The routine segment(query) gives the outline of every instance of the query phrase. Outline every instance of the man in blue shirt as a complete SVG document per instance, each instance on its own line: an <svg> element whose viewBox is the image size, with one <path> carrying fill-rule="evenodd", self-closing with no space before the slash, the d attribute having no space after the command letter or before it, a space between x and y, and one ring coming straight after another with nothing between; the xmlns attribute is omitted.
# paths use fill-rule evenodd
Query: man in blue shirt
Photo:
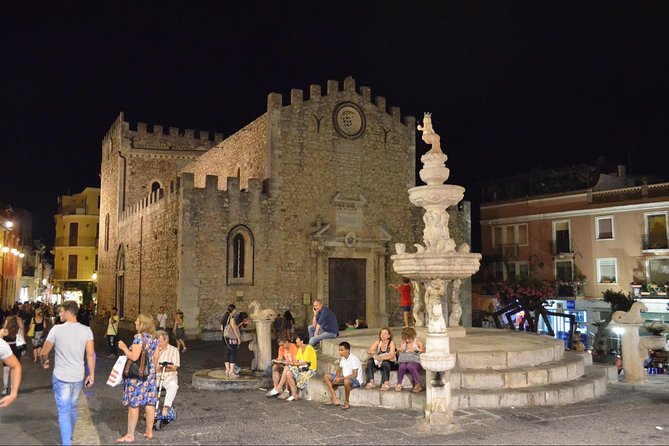
<svg viewBox="0 0 669 446"><path fill-rule="evenodd" d="M316 299L313 304L313 314L312 325L308 326L309 338L309 344L315 347L322 340L336 338L338 335L339 328L335 314L328 308L324 307L321 299Z"/></svg>

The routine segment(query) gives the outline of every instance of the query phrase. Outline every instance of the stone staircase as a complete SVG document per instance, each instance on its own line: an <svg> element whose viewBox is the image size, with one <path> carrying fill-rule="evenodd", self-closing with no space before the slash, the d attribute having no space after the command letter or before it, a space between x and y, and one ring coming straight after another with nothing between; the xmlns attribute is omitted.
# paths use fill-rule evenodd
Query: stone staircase
<svg viewBox="0 0 669 446"><path fill-rule="evenodd" d="M452 409L517 407L562 404L569 404L605 395L607 383L618 379L615 366L592 365L591 357L586 353L565 352L561 341L540 335L491 329L467 329L467 337L451 339L451 349L456 355L456 367L451 371ZM354 335L341 335L337 339L324 341L319 354L318 375L310 381L308 394L311 399L321 401L329 400L322 378L325 373L335 372L338 361L338 343L344 340L350 342L352 351L366 366L367 348L376 338L376 330L357 330ZM405 375L402 392L395 391L397 372L393 370L390 377L390 390L382 391L377 387L380 382L380 371L375 374L376 389L357 389L352 392L350 402L354 405L423 410L425 403L425 391L412 394L410 377ZM425 371L421 375L421 384L425 388Z"/></svg>

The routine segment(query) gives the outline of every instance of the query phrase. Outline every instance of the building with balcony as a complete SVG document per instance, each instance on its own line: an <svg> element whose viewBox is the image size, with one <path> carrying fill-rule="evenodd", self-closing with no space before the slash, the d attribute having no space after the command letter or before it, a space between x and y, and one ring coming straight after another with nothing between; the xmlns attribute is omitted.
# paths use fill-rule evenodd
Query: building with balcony
<svg viewBox="0 0 669 446"><path fill-rule="evenodd" d="M60 294L62 299L71 299L83 303L95 298L95 283L98 261L98 248L100 195L100 188L87 187L81 193L61 196L58 200L58 212L55 216L55 239L53 280L55 284L56 292Z"/></svg>
<svg viewBox="0 0 669 446"><path fill-rule="evenodd" d="M555 283L556 306L579 313L584 323L605 318L610 312L610 306L602 300L602 293L607 289L635 294L647 303L649 310L645 318L659 320L669 312L667 296L669 285L669 183L636 184L624 175L624 167L620 166L618 174L602 175L592 188L512 199L485 202L481 206L481 239L484 264L481 281L507 281L513 278L531 275Z"/></svg>
<svg viewBox="0 0 669 446"><path fill-rule="evenodd" d="M11 206L0 204L0 308L5 309L9 306L13 305L19 298L20 284L24 254L21 250L20 228L14 216L14 211Z"/></svg>

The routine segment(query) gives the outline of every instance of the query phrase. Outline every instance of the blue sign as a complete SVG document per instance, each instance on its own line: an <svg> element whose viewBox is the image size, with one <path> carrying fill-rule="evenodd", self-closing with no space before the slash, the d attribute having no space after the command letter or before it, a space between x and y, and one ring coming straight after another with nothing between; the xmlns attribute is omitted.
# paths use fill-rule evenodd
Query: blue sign
<svg viewBox="0 0 669 446"><path fill-rule="evenodd" d="M566 307L568 310L572 310L575 309L575 301L573 300L567 300L566 303Z"/></svg>

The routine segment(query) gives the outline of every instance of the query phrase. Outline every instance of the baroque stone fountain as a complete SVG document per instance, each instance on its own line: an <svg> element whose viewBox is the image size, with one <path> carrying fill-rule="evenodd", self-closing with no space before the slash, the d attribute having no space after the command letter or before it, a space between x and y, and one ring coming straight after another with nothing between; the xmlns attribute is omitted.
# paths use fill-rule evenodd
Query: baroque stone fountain
<svg viewBox="0 0 669 446"><path fill-rule="evenodd" d="M465 190L462 186L444 184L449 176L449 169L445 167L446 156L440 148L440 136L434 131L430 113L425 113L423 123L417 127L422 133L422 140L432 148L420 158L423 166L419 173L426 185L408 188L409 198L414 205L425 209L424 218L423 244L413 244L417 252L407 253L405 243L395 244L396 254L391 257L395 272L412 280L414 291L424 290L424 305L427 317L426 352L421 355L421 364L427 374L425 417L431 426L441 426L452 431L453 412L451 408L450 370L455 366L456 358L450 351L449 337L454 336L465 336L464 328L459 325L462 312L460 301L462 280L471 277L480 267L481 254L471 252L466 242L458 247L450 236L448 227L449 215L445 209L463 200ZM416 326L422 326L422 317L416 317ZM419 307L421 303L416 299L415 305ZM451 308L449 313L449 299Z"/></svg>

